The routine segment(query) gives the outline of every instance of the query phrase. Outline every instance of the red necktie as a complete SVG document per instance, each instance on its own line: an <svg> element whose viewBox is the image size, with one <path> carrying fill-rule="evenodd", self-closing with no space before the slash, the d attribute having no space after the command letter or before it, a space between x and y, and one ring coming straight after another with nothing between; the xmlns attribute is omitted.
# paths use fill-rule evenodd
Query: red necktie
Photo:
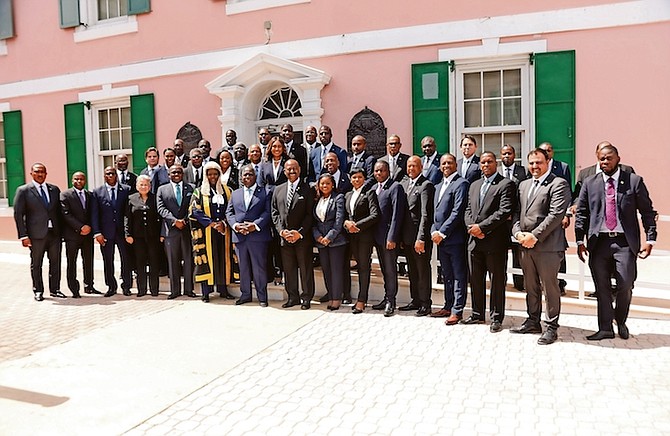
<svg viewBox="0 0 670 436"><path fill-rule="evenodd" d="M607 181L606 194L606 200L605 219L606 227L611 231L615 229L616 225L616 194L614 186L614 180L611 176Z"/></svg>

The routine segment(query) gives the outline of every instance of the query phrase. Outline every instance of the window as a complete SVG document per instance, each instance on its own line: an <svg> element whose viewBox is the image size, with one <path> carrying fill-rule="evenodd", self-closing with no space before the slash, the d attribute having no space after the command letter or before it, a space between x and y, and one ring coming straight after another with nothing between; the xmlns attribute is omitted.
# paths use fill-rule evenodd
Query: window
<svg viewBox="0 0 670 436"><path fill-rule="evenodd" d="M271 8L311 2L311 0L228 0L226 6L226 14L230 15L235 14Z"/></svg>
<svg viewBox="0 0 670 436"><path fill-rule="evenodd" d="M116 18L128 15L128 0L97 0L97 20L99 21Z"/></svg>
<svg viewBox="0 0 670 436"><path fill-rule="evenodd" d="M259 120L296 117L302 116L301 111L301 104L298 94L291 88L285 87L274 91L264 101L260 109Z"/></svg>
<svg viewBox="0 0 670 436"><path fill-rule="evenodd" d="M76 28L74 35L75 42L80 42L139 31L135 15L143 13L150 12L150 0L59 0L60 12L60 22L61 28Z"/></svg>
<svg viewBox="0 0 670 436"><path fill-rule="evenodd" d="M98 157L95 164L96 168L100 170L101 175L105 167L114 165L114 157L120 153L124 153L128 155L129 159L129 168L132 168L132 150L130 106L129 101L127 105L114 107L96 107L91 109L98 113L94 118L92 127L97 143L94 148L97 152Z"/></svg>
<svg viewBox="0 0 670 436"><path fill-rule="evenodd" d="M5 205L7 204L8 192L7 182L6 153L5 146L4 127L2 118L0 113L0 204Z"/></svg>
<svg viewBox="0 0 670 436"><path fill-rule="evenodd" d="M478 152L491 151L498 155L503 144L513 145L517 152L517 159L521 164L522 158L528 150L530 134L529 130L530 104L529 66L527 60L516 62L499 62L493 65L481 64L457 65L456 74L456 115L457 137L467 134L472 135L477 139Z"/></svg>

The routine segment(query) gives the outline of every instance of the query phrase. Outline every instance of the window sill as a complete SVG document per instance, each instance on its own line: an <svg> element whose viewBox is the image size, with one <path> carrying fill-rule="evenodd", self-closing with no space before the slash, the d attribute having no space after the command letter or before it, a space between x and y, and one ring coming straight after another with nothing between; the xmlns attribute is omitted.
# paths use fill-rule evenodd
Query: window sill
<svg viewBox="0 0 670 436"><path fill-rule="evenodd" d="M8 54L7 46L5 41L4 40L0 40L0 56L4 56Z"/></svg>
<svg viewBox="0 0 670 436"><path fill-rule="evenodd" d="M226 14L231 15L249 12L271 8L312 2L309 0L234 0L228 0L226 7Z"/></svg>
<svg viewBox="0 0 670 436"><path fill-rule="evenodd" d="M135 16L128 16L121 19L106 23L99 23L88 27L82 26L78 27L74 33L74 42L76 43L83 42L110 37L130 33L138 32L138 24Z"/></svg>

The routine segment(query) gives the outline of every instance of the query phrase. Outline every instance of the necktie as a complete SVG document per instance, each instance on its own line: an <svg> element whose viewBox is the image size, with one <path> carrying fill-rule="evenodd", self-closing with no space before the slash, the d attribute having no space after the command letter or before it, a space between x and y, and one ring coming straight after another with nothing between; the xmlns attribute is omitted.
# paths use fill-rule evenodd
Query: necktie
<svg viewBox="0 0 670 436"><path fill-rule="evenodd" d="M506 168L505 169L506 173L505 176L506 178L511 179L512 179L511 173L511 169L508 167Z"/></svg>
<svg viewBox="0 0 670 436"><path fill-rule="evenodd" d="M116 200L115 189L113 186L111 189L111 201L113 206L116 207Z"/></svg>
<svg viewBox="0 0 670 436"><path fill-rule="evenodd" d="M257 181L259 177L259 171L258 164L254 164L254 169L256 176Z"/></svg>
<svg viewBox="0 0 670 436"><path fill-rule="evenodd" d="M479 202L480 206L482 205L486 194L490 185L490 181L488 179L484 179L480 190L480 195Z"/></svg>
<svg viewBox="0 0 670 436"><path fill-rule="evenodd" d="M253 192L252 188L245 188L246 194L248 195L245 195L245 209L248 210L250 205Z"/></svg>
<svg viewBox="0 0 670 436"><path fill-rule="evenodd" d="M469 164L469 160L464 160L462 166L462 172L461 176L464 177L466 176L467 171Z"/></svg>
<svg viewBox="0 0 670 436"><path fill-rule="evenodd" d="M607 181L606 194L606 202L605 221L607 229L611 231L615 229L616 225L616 194L614 186L614 180L611 176Z"/></svg>
<svg viewBox="0 0 670 436"><path fill-rule="evenodd" d="M388 160L390 161L389 164L390 164L389 167L390 174L392 175L394 174L395 166L395 157L392 157Z"/></svg>
<svg viewBox="0 0 670 436"><path fill-rule="evenodd" d="M176 184L175 187L176 194L176 198L178 205L181 205L182 201L182 195L181 186L178 184Z"/></svg>
<svg viewBox="0 0 670 436"><path fill-rule="evenodd" d="M44 185L40 185L40 193L43 201L48 208L49 202L49 200L46 193L44 189Z"/></svg>
<svg viewBox="0 0 670 436"><path fill-rule="evenodd" d="M292 202L293 197L295 193L295 187L293 183L290 183L290 187L288 193L286 203L287 208L290 208L290 206Z"/></svg>
<svg viewBox="0 0 670 436"><path fill-rule="evenodd" d="M376 190L376 194L378 195L382 192L383 188L383 187L382 183L378 183L378 186Z"/></svg>
<svg viewBox="0 0 670 436"><path fill-rule="evenodd" d="M86 208L86 204L85 197L83 191L80 191L79 193L79 197L82 207L83 208L85 209Z"/></svg>
<svg viewBox="0 0 670 436"><path fill-rule="evenodd" d="M533 181L533 185L531 188L528 199L532 199L534 196L539 185L539 180L535 180Z"/></svg>

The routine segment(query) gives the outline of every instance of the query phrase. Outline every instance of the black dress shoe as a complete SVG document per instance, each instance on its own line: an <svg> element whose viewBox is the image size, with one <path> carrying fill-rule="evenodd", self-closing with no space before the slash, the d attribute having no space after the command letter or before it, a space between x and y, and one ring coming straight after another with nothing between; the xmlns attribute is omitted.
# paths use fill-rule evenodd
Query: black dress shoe
<svg viewBox="0 0 670 436"><path fill-rule="evenodd" d="M157 292L151 292L151 296L154 297L156 297L160 294Z"/></svg>
<svg viewBox="0 0 670 436"><path fill-rule="evenodd" d="M103 295L103 293L99 291L92 287L88 287L90 288L85 288L84 291L87 294Z"/></svg>
<svg viewBox="0 0 670 436"><path fill-rule="evenodd" d="M148 293L146 291L140 292L142 291L138 291L137 296L139 298L144 296Z"/></svg>
<svg viewBox="0 0 670 436"><path fill-rule="evenodd" d="M528 322L524 322L522 326L510 329L510 333L523 334L531 334L542 333L542 328L539 324L535 324Z"/></svg>
<svg viewBox="0 0 670 436"><path fill-rule="evenodd" d="M339 304L338 306L327 306L327 309L331 311L336 311L340 309L340 308Z"/></svg>
<svg viewBox="0 0 670 436"><path fill-rule="evenodd" d="M420 305L412 303L409 303L408 305L402 306L397 309L400 311L415 311L420 309L421 307Z"/></svg>
<svg viewBox="0 0 670 436"><path fill-rule="evenodd" d="M225 292L224 295L222 295L224 299L228 300L232 300L236 299L236 297L232 295L227 292Z"/></svg>
<svg viewBox="0 0 670 436"><path fill-rule="evenodd" d="M167 300L172 300L177 298L181 295L177 294L170 294L169 296L168 294Z"/></svg>
<svg viewBox="0 0 670 436"><path fill-rule="evenodd" d="M50 296L56 298L67 298L63 293L59 291L54 291L56 292L50 292Z"/></svg>
<svg viewBox="0 0 670 436"><path fill-rule="evenodd" d="M502 326L500 321L493 320L490 326L490 332L492 333L496 333L502 331Z"/></svg>
<svg viewBox="0 0 670 436"><path fill-rule="evenodd" d="M307 310L311 308L311 304L309 300L304 300L301 305L301 310Z"/></svg>
<svg viewBox="0 0 670 436"><path fill-rule="evenodd" d="M392 302L387 302L384 309L384 317L390 317L394 315L395 309L395 304L391 303Z"/></svg>
<svg viewBox="0 0 670 436"><path fill-rule="evenodd" d="M371 306L372 309L375 310L385 310L387 303L386 299L384 299L377 304Z"/></svg>
<svg viewBox="0 0 670 436"><path fill-rule="evenodd" d="M74 291L73 293L72 291L72 298L81 298L81 296L79 292L78 291Z"/></svg>
<svg viewBox="0 0 670 436"><path fill-rule="evenodd" d="M615 336L613 332L614 331L599 331L595 333L586 337L587 340L592 341L598 341L606 339L613 339Z"/></svg>
<svg viewBox="0 0 670 436"><path fill-rule="evenodd" d="M34 299L39 302L44 300L43 293L41 292L36 292L34 295Z"/></svg>
<svg viewBox="0 0 670 436"><path fill-rule="evenodd" d="M553 328L548 328L540 337L537 342L540 345L548 345L553 343L557 340L558 336L556 330L552 329Z"/></svg>
<svg viewBox="0 0 670 436"><path fill-rule="evenodd" d="M327 294L319 298L319 302L322 303L329 302L330 300L330 296Z"/></svg>
<svg viewBox="0 0 670 436"><path fill-rule="evenodd" d="M210 302L209 295L210 294L203 294L201 298L202 301L206 303Z"/></svg>
<svg viewBox="0 0 670 436"><path fill-rule="evenodd" d="M287 302L283 303L281 307L284 308L288 308L300 305L300 303L301 302L288 300Z"/></svg>
<svg viewBox="0 0 670 436"><path fill-rule="evenodd" d="M431 314L431 307L429 306L422 306L424 307L420 307L416 313L415 316L419 317L426 316L430 314Z"/></svg>
<svg viewBox="0 0 670 436"><path fill-rule="evenodd" d="M620 338L625 340L629 339L629 331L625 323L622 323L617 325L618 331Z"/></svg>
<svg viewBox="0 0 670 436"><path fill-rule="evenodd" d="M268 303L266 302L259 302L259 306L262 307L268 307Z"/></svg>
<svg viewBox="0 0 670 436"><path fill-rule="evenodd" d="M248 303L249 303L253 300L250 299L246 300L238 299L235 303L235 305L242 305Z"/></svg>
<svg viewBox="0 0 670 436"><path fill-rule="evenodd" d="M193 292L189 292L191 293L184 293L184 295L189 297L191 298L195 298L198 296Z"/></svg>
<svg viewBox="0 0 670 436"><path fill-rule="evenodd" d="M474 315L470 315L467 319L462 320L458 323L467 325L478 324L484 324L485 320L481 318Z"/></svg>
<svg viewBox="0 0 670 436"><path fill-rule="evenodd" d="M131 291L127 289L128 290L123 290L123 295L126 296L130 296L132 295Z"/></svg>
<svg viewBox="0 0 670 436"><path fill-rule="evenodd" d="M109 289L104 295L104 297L110 297L117 294L116 290L113 290Z"/></svg>
<svg viewBox="0 0 670 436"><path fill-rule="evenodd" d="M352 303L352 299L350 298L343 298L342 303L343 304L350 304Z"/></svg>

